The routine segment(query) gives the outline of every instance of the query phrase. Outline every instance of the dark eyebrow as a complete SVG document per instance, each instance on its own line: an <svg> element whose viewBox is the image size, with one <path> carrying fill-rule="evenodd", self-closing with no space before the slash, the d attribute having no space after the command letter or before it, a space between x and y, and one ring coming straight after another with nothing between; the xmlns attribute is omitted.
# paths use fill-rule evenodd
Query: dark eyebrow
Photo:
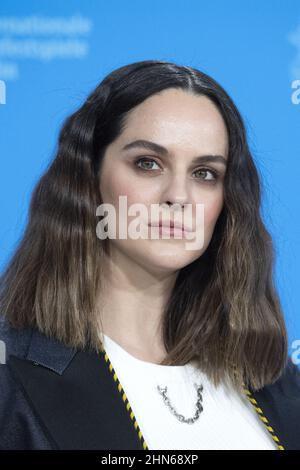
<svg viewBox="0 0 300 470"><path fill-rule="evenodd" d="M168 149L156 143L146 140L139 139L141 140L136 140L132 142L125 145L121 150L128 150L134 148L142 148L153 151L165 156L169 156ZM221 155L202 155L194 158L192 163L207 163L212 162L221 163L226 166L227 162L225 158Z"/></svg>

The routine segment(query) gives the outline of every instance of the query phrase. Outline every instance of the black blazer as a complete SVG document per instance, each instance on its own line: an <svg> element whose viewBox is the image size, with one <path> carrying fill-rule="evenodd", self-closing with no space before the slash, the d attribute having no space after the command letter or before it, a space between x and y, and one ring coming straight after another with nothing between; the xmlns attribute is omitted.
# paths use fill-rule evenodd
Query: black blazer
<svg viewBox="0 0 300 470"><path fill-rule="evenodd" d="M123 389L105 352L97 353L85 350L81 351L70 348L61 342L47 337L34 328L15 330L0 315L0 339L6 344L6 361L0 367L0 449L14 450L21 449L45 449L144 450L148 448ZM290 358L282 375L275 383L255 392L249 390L246 394L276 443L278 450L300 450L300 371Z"/></svg>

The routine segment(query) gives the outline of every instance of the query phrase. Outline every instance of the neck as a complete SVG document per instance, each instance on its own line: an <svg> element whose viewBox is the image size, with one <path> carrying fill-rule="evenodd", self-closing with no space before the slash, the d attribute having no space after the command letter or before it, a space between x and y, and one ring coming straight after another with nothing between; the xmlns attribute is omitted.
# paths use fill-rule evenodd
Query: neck
<svg viewBox="0 0 300 470"><path fill-rule="evenodd" d="M99 307L101 326L101 331L119 344L131 354L139 359L157 363L161 362L167 353L163 344L161 323L163 311L175 283L177 272L167 273L154 273L137 264L132 262L119 253L105 259L103 270L103 281L99 295Z"/></svg>

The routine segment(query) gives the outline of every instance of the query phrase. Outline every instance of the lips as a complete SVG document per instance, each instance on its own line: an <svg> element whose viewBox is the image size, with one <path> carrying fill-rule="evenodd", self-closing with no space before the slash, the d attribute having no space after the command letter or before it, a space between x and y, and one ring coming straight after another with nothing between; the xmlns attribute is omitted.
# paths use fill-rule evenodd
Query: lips
<svg viewBox="0 0 300 470"><path fill-rule="evenodd" d="M184 225L177 221L167 220L169 221L158 221L147 224L150 226L159 227L166 227L170 229L178 229L182 231L188 232L192 232L193 231L191 227Z"/></svg>

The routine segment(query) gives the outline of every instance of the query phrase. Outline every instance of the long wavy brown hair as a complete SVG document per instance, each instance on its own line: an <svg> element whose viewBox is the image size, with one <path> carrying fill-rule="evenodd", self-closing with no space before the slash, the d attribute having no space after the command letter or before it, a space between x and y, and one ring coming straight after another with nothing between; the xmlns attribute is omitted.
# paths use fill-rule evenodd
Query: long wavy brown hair
<svg viewBox="0 0 300 470"><path fill-rule="evenodd" d="M0 311L14 328L36 327L46 335L61 340L67 345L80 349L89 348L100 351L102 347L99 332L98 292L101 285L103 255L109 252L107 243L96 236L96 207L102 203L99 182L102 158L107 146L120 135L125 124L127 113L150 96L162 90L173 87L206 96L217 105L226 125L229 139L229 158L224 183L224 204L209 245L203 255L178 273L175 285L162 316L163 340L168 355L161 365L181 365L195 359L201 369L217 385L228 378L238 390L243 382L255 390L275 381L281 374L287 363L287 333L279 298L273 280L274 251L271 237L264 224L260 213L261 195L260 178L249 149L243 120L233 101L219 84L206 74L194 68L163 61L148 60L134 63L121 67L109 74L91 93L77 111L67 117L60 131L56 154L37 183L31 197L28 219L23 235L0 279Z"/></svg>

